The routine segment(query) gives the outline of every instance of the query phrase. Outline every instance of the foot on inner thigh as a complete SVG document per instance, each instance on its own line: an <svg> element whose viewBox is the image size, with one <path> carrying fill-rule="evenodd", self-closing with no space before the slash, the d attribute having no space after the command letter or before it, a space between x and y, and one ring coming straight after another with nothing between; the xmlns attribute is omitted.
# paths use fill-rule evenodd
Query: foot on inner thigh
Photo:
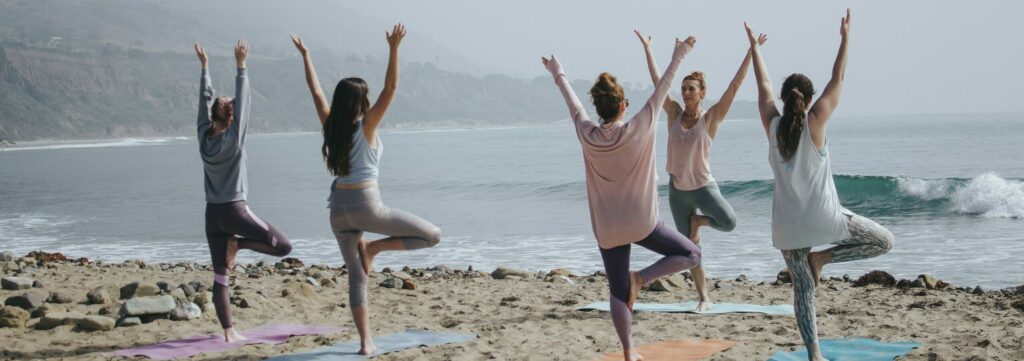
<svg viewBox="0 0 1024 361"><path fill-rule="evenodd" d="M238 238L234 235L230 235L227 240L225 261L229 271L233 269L235 264L235 259L239 251Z"/></svg>
<svg viewBox="0 0 1024 361"><path fill-rule="evenodd" d="M627 306L630 311L632 311L633 307L644 284L643 276L638 272L629 271L629 275L630 279L630 284L629 293L627 301Z"/></svg>
<svg viewBox="0 0 1024 361"><path fill-rule="evenodd" d="M690 218L690 233L688 236L695 244L700 242L700 238L699 227L705 226L709 224L709 219L708 217L696 214L692 214Z"/></svg>

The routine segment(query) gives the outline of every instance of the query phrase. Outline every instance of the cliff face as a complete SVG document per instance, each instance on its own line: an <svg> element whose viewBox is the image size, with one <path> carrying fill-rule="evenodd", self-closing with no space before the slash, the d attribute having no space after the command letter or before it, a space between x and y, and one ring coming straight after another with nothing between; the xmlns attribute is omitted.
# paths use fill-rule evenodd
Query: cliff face
<svg viewBox="0 0 1024 361"><path fill-rule="evenodd" d="M74 139L137 136L190 135L194 128L198 92L199 66L192 54L151 53L110 49L94 53L74 53L60 50L10 46L0 49L0 139L11 141L39 139ZM434 65L413 63L403 66L399 91L389 113L387 125L397 127L422 127L453 124L498 125L507 122L538 122L564 117L564 106L550 82L531 82L499 76L481 78L439 70ZM256 58L249 61L250 81L253 92L253 131L281 131L318 130L299 58ZM316 59L321 82L330 98L335 83L345 76L363 76L371 86L371 97L375 98L383 82L384 63L353 58L342 60L328 56ZM234 95L233 59L216 57L211 60L211 74L217 94Z"/></svg>

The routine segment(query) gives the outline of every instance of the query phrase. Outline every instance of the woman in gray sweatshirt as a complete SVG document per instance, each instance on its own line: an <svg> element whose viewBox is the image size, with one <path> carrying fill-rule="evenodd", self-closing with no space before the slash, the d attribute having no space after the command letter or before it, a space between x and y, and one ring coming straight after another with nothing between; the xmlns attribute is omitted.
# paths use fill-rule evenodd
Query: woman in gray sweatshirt
<svg viewBox="0 0 1024 361"><path fill-rule="evenodd" d="M251 98L245 61L249 50L249 43L243 39L238 42L234 49L237 67L235 98L225 96L215 97L209 77L205 50L197 43L193 45L202 66L197 127L199 150L203 162L206 199L205 229L214 269L213 299L219 321L224 331L226 343L246 340L233 329L228 291L228 270L232 268L234 259L239 249L248 249L264 254L282 257L290 253L292 246L286 236L275 228L259 218L250 210L246 202L247 190L245 139L251 103Z"/></svg>

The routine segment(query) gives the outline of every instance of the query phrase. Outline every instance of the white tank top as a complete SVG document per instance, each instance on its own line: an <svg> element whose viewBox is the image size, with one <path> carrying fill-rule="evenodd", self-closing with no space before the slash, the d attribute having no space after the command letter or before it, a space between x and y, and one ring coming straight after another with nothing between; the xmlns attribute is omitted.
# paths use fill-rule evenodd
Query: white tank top
<svg viewBox="0 0 1024 361"><path fill-rule="evenodd" d="M682 111L676 119L669 121L668 128L668 141L666 170L671 176L672 186L679 190L690 191L702 188L713 180L710 170L710 158L711 138L707 129L706 112L702 114L694 126L689 129L682 128Z"/></svg>
<svg viewBox="0 0 1024 361"><path fill-rule="evenodd" d="M776 139L776 133L780 117L776 116L771 122L769 141L769 163L774 174L774 189L772 223L772 238L775 247L781 250L789 250L823 245L849 238L846 211L840 204L834 183L826 143L819 152L814 145L806 120L796 151L788 161L783 161Z"/></svg>

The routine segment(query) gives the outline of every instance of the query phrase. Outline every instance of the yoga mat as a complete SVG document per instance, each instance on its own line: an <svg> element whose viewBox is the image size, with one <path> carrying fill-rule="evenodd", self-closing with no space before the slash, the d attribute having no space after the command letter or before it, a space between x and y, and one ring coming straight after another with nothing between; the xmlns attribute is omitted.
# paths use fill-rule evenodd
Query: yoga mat
<svg viewBox="0 0 1024 361"><path fill-rule="evenodd" d="M365 356L357 354L361 344L358 340L338 343L328 347L316 349L303 353L284 355L270 358L265 361L297 361L301 360L318 361L332 361L361 360L387 353L411 348L424 346L428 347L450 343L459 343L468 341L476 338L475 334L442 333L418 330L409 330L402 332L379 337L374 337L374 342L378 348L373 354Z"/></svg>
<svg viewBox="0 0 1024 361"><path fill-rule="evenodd" d="M894 342L882 342L871 339L857 338L843 339L819 340L819 346L824 357L831 361L891 361L898 357L906 354L922 344L910 341ZM799 350L791 352L777 352L767 361L804 361L808 360L806 347Z"/></svg>
<svg viewBox="0 0 1024 361"><path fill-rule="evenodd" d="M671 304L648 304L638 303L633 306L635 311L682 313L714 314L731 313L760 313L776 315L793 315L794 311L792 305L765 305L722 303L713 303L707 311L697 312L696 309L698 302L687 302ZM608 302L596 302L576 309L579 311L594 310L605 311L609 311L610 307Z"/></svg>
<svg viewBox="0 0 1024 361"><path fill-rule="evenodd" d="M672 340L641 345L636 347L638 352L642 355L644 361L697 361L711 356L717 353L731 348L736 342L724 340ZM624 358L621 350L617 352L606 353L601 357L592 361L620 361Z"/></svg>
<svg viewBox="0 0 1024 361"><path fill-rule="evenodd" d="M201 353L226 351L235 349L247 344L277 344L286 341L290 336L309 335L315 335L342 331L338 328L330 327L282 324L284 325L276 325L265 325L255 329L241 332L240 334L249 339L238 343L228 343L223 341L223 334L205 335L199 335L177 340L166 341L151 345L115 351L110 355L127 357L138 356L144 356L156 360L163 360L190 357Z"/></svg>

